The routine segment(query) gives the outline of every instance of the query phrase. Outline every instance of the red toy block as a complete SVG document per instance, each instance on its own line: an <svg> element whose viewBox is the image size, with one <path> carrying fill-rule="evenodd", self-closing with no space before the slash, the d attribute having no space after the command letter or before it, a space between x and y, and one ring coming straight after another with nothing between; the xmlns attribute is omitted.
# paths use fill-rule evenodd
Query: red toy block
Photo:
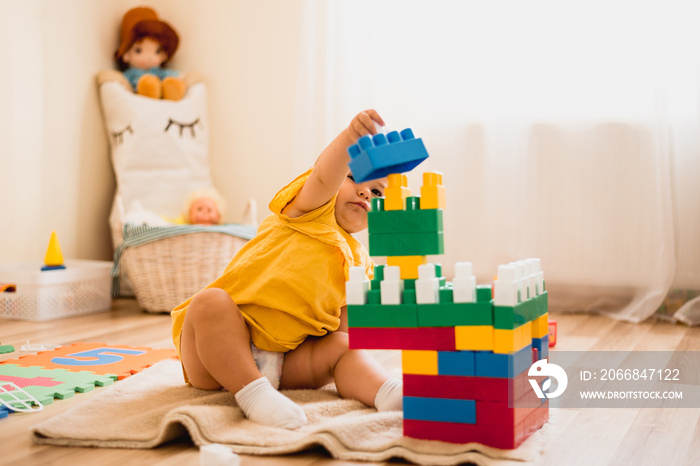
<svg viewBox="0 0 700 466"><path fill-rule="evenodd" d="M531 413L540 408L542 404L542 400L537 397L533 390L529 386L529 390L513 402L507 400L503 401L492 401L476 400L476 423L483 426L499 426L506 427L516 425L524 421Z"/></svg>
<svg viewBox="0 0 700 466"><path fill-rule="evenodd" d="M389 349L455 351L455 332L453 327L394 328L372 328L350 327L349 332L349 349Z"/></svg>
<svg viewBox="0 0 700 466"><path fill-rule="evenodd" d="M415 438L442 441L452 443L467 443L474 442L502 449L514 449L521 445L523 441L542 426L549 416L549 401L547 400L542 406L531 413L517 425L503 426L487 426L480 424L464 424L429 421L422 421L405 419L403 423L405 436Z"/></svg>
<svg viewBox="0 0 700 466"><path fill-rule="evenodd" d="M507 402L519 399L529 392L534 393L528 381L527 372L523 372L514 378L500 378L469 376L454 376L407 374L403 374L404 388L404 396L483 400Z"/></svg>
<svg viewBox="0 0 700 466"><path fill-rule="evenodd" d="M550 348L555 346L557 341L557 324L556 320L550 320L549 319L548 324L549 346Z"/></svg>

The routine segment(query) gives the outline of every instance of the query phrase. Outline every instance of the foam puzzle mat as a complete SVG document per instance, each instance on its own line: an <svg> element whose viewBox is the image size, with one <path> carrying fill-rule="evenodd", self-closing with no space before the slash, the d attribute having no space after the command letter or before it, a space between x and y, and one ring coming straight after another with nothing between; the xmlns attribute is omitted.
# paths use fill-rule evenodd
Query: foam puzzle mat
<svg viewBox="0 0 700 466"><path fill-rule="evenodd" d="M76 393L81 393L93 390L96 386L102 387L135 374L160 361L167 359L178 359L174 349L154 349L146 347L135 347L123 345L110 345L103 343L89 343L81 342L60 347L55 349L0 362L0 387L4 383L15 384L44 405L52 403L54 399L63 399L71 397ZM10 410L0 403L0 419L7 417ZM0 397L2 401L11 404L13 398L4 392Z"/></svg>
<svg viewBox="0 0 700 466"><path fill-rule="evenodd" d="M0 364L12 364L22 367L40 367L46 369L62 369L73 372L89 371L101 375L115 375L120 380L136 373L164 359L176 358L176 353L174 349L154 349L146 347L134 347L123 345L110 345L103 343L88 343L80 342L58 348L54 350L40 352L34 355L22 356L16 359L4 361Z"/></svg>

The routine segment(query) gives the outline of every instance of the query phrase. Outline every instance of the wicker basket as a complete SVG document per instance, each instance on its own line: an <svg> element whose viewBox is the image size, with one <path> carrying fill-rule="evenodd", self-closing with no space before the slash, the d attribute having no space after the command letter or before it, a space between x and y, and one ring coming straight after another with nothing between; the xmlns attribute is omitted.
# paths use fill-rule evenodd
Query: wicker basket
<svg viewBox="0 0 700 466"><path fill-rule="evenodd" d="M128 277L139 305L149 312L168 312L204 288L220 275L236 253L248 240L222 233L200 232L172 237L125 249L121 258L121 266Z"/></svg>

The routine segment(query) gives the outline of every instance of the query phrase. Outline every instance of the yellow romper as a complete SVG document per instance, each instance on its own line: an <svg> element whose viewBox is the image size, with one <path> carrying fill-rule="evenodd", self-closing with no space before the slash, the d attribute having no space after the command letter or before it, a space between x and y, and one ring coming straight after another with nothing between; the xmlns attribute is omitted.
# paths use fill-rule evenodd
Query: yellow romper
<svg viewBox="0 0 700 466"><path fill-rule="evenodd" d="M339 329L341 307L346 304L345 282L348 278L350 266L364 266L368 277L373 275L373 264L365 247L337 224L335 217L336 196L323 206L298 218L289 218L280 211L294 199L310 174L310 169L276 194L269 206L272 213L261 224L256 235L232 259L221 276L206 287L225 289L239 307L250 329L252 342L261 350L283 352L295 349L309 335L322 336ZM186 312L192 297L171 311L173 340L180 355L180 336Z"/></svg>

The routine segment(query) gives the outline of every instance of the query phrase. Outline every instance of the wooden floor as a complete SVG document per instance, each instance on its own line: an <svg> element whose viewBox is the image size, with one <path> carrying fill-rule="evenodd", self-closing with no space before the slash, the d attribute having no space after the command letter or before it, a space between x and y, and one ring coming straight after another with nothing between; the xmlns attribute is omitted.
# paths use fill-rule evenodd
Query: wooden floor
<svg viewBox="0 0 700 466"><path fill-rule="evenodd" d="M647 464L700 465L700 409L557 409L555 433L537 464L566 465L596 465ZM56 447L32 445L28 431L29 427L86 400L103 390L99 388L92 392L77 395L67 400L57 400L37 414L13 414L0 421L0 465L69 465L98 464L102 466L117 465L199 465L198 449L187 438L152 450L128 450ZM79 341L88 341L158 348L171 348L169 315L155 315L142 312L133 300L121 299L114 302L113 311L47 322L26 322L0 319L0 341L2 345L14 345L18 350L28 339L33 343L67 344ZM700 351L700 329L658 322L650 322L639 325L628 324L597 316L552 313L559 325L559 339L556 350L617 350ZM242 457L242 466L323 465L337 466L356 463L333 460L321 449L283 457ZM401 366L398 352L374 352L380 361L389 368ZM12 359L24 353L0 354L0 360Z"/></svg>

